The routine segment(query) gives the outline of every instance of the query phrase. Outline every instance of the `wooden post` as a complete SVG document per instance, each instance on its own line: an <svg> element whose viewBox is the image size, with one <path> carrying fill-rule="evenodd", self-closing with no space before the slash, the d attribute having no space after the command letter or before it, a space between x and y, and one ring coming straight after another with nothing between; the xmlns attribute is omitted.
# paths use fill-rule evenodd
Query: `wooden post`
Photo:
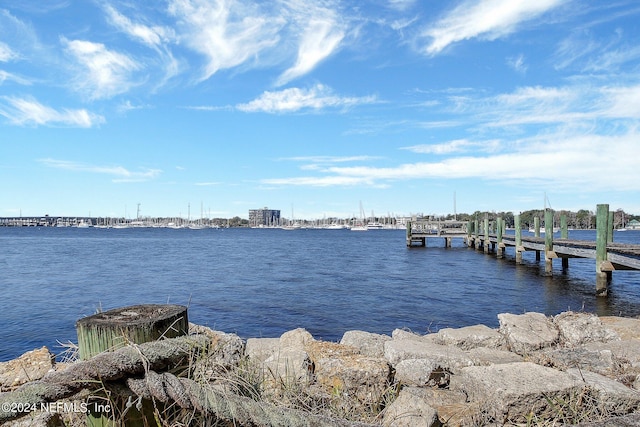
<svg viewBox="0 0 640 427"><path fill-rule="evenodd" d="M553 251L553 210L547 208L545 211L545 274L552 274L552 261L555 257L555 253Z"/></svg>
<svg viewBox="0 0 640 427"><path fill-rule="evenodd" d="M467 247L470 247L472 243L473 223L471 220L468 220L467 225L467 232L466 243Z"/></svg>
<svg viewBox="0 0 640 427"><path fill-rule="evenodd" d="M561 239L568 239L568 233L567 216L568 215L564 214L560 217ZM562 260L562 266L563 270L567 269L569 265L569 258L567 257L563 257Z"/></svg>
<svg viewBox="0 0 640 427"><path fill-rule="evenodd" d="M607 241L608 243L612 243L614 239L614 232L613 234L614 226L614 213L613 211L609 211L608 216L608 226L607 230L608 232L607 237Z"/></svg>
<svg viewBox="0 0 640 427"><path fill-rule="evenodd" d="M139 344L159 339L163 337L170 338L186 335L188 331L187 307L179 305L151 305L138 305L110 310L80 319L76 322L80 359L87 360L104 351L112 351L129 344ZM126 414L125 420L115 420L118 425L132 426L155 425L153 403L143 401L142 412L138 411L135 406L131 406ZM114 425L114 420L109 419L106 415L116 415L112 409L111 414L89 413L87 420L87 426L109 426ZM125 405L124 401L115 403L123 409Z"/></svg>
<svg viewBox="0 0 640 427"><path fill-rule="evenodd" d="M411 222L409 219L406 224L406 244L409 248L412 244L411 227Z"/></svg>
<svg viewBox="0 0 640 427"><path fill-rule="evenodd" d="M484 253L489 253L490 242L489 239L489 223L488 214L485 214L484 225Z"/></svg>
<svg viewBox="0 0 640 427"><path fill-rule="evenodd" d="M609 209L609 204L597 204L596 219L596 296L607 296L607 287L609 276L605 271L602 271L602 265L607 259L607 248L609 224L608 225Z"/></svg>
<svg viewBox="0 0 640 427"><path fill-rule="evenodd" d="M497 244L497 248L496 255L498 259L503 258L504 254L503 234L504 230L504 225L505 223L501 217L498 217L497 220L496 228Z"/></svg>
<svg viewBox="0 0 640 427"><path fill-rule="evenodd" d="M515 227L515 248L516 264L522 264L523 258L522 251L523 253L522 241L522 237L521 220L520 215L514 215Z"/></svg>
<svg viewBox="0 0 640 427"><path fill-rule="evenodd" d="M475 248L477 251L480 247L480 240L479 235L480 237L480 231L479 220L476 218L474 222L474 232L475 236L474 243Z"/></svg>
<svg viewBox="0 0 640 427"><path fill-rule="evenodd" d="M540 237L540 218L538 217L534 217L534 237ZM535 250L536 255L535 257L537 262L539 262L541 258L539 250Z"/></svg>

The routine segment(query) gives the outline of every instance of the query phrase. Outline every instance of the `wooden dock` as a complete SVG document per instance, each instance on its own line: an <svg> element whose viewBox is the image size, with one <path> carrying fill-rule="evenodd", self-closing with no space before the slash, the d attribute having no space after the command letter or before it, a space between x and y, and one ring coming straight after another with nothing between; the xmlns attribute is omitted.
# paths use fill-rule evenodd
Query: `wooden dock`
<svg viewBox="0 0 640 427"><path fill-rule="evenodd" d="M553 259L561 259L564 268L568 267L569 258L595 259L596 287L596 296L607 296L607 287L615 270L640 270L640 245L619 244L613 242L613 212L609 212L609 205L597 205L596 232L596 241L569 240L566 217L561 217L560 238L554 238L553 221L553 212L550 208L545 211L545 226L542 230L545 236L541 238L540 218L535 218L535 236L523 236L519 215L515 215L515 234L507 234L504 221L499 217L494 221L490 221L486 213L483 221L478 220L465 222L457 221L442 221L422 220L412 221L407 224L407 233L406 242L408 247L425 246L428 238L443 238L447 247L451 246L451 238L462 238L468 246L489 253L495 253L497 258L503 258L506 247L515 247L516 264L521 264L523 251L535 251L537 261L544 254L546 273L552 274Z"/></svg>

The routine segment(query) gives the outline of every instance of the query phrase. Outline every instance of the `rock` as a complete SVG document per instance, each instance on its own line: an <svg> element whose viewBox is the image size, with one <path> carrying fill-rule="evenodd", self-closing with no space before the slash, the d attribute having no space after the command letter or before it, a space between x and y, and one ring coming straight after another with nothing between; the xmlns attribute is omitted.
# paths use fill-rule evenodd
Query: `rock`
<svg viewBox="0 0 640 427"><path fill-rule="evenodd" d="M434 387L444 387L448 386L451 374L447 368L443 368L438 361L431 359L405 359L395 365L395 380L402 385L414 386L421 387L425 386Z"/></svg>
<svg viewBox="0 0 640 427"><path fill-rule="evenodd" d="M279 340L279 344L282 349L290 349L303 350L303 352L308 344L314 341L313 336L307 331L303 328L297 328L297 329L286 332L282 334Z"/></svg>
<svg viewBox="0 0 640 427"><path fill-rule="evenodd" d="M263 365L267 381L272 383L277 387L284 385L285 387L296 383L308 383L311 381L313 368L307 352L293 348L285 348L278 351L264 361Z"/></svg>
<svg viewBox="0 0 640 427"><path fill-rule="evenodd" d="M576 384L572 376L564 372L540 366L530 362L520 362L485 366L475 366L462 368L458 374L452 376L450 386L452 390L457 390L466 393L470 400L479 403L484 411L499 422L524 422L527 414L535 415L544 420L545 411L550 410L550 402L565 401L573 394L580 392L582 387Z"/></svg>
<svg viewBox="0 0 640 427"><path fill-rule="evenodd" d="M450 345L454 345L464 350L467 350L479 347L498 348L504 345L504 337L496 330L484 325L475 325L467 327L452 329L454 328L446 328L442 329L436 334L439 344Z"/></svg>
<svg viewBox="0 0 640 427"><path fill-rule="evenodd" d="M245 349L245 354L250 360L254 361L263 362L278 351L280 342L279 338L250 338L246 340Z"/></svg>
<svg viewBox="0 0 640 427"><path fill-rule="evenodd" d="M590 342L606 342L620 339L617 333L613 330L604 326L601 320L596 315L588 313L564 312L554 317L553 322L559 330L562 344L569 346L576 346Z"/></svg>
<svg viewBox="0 0 640 427"><path fill-rule="evenodd" d="M411 340L433 342L435 339L435 334L420 335L403 329L396 329L392 331L392 340Z"/></svg>
<svg viewBox="0 0 640 427"><path fill-rule="evenodd" d="M606 343L596 342L588 343L583 346L586 349L599 351L604 350L608 350L612 352L615 362L622 365L629 364L635 368L640 368L640 340L630 339L632 340L611 341Z"/></svg>
<svg viewBox="0 0 640 427"><path fill-rule="evenodd" d="M361 331L354 330L345 332L339 344L348 345L357 348L361 354L372 357L384 357L384 342L392 339L390 336Z"/></svg>
<svg viewBox="0 0 640 427"><path fill-rule="evenodd" d="M536 350L548 347L558 342L559 336L559 332L553 324L544 314L532 312L521 315L517 315L506 313L502 313L498 315L500 326L499 331L505 338L508 348L515 353L522 355L526 355Z"/></svg>
<svg viewBox="0 0 640 427"><path fill-rule="evenodd" d="M31 381L34 381L42 378L54 367L55 357L45 346L41 348L27 352L16 359L5 362L0 362L0 391L11 389Z"/></svg>
<svg viewBox="0 0 640 427"><path fill-rule="evenodd" d="M610 349L589 349L582 347L576 348L567 348L552 350L549 349L534 353L529 356L529 360L540 365L551 367L562 370L573 368L595 372L604 375L610 375L619 370L626 364L624 362L614 357ZM631 366L627 362L626 365Z"/></svg>
<svg viewBox="0 0 640 427"><path fill-rule="evenodd" d="M245 354L245 343L238 335L230 333L215 331L205 326L189 324L189 332L193 334L203 334L207 336L211 339L211 343L207 357L207 364L212 367L216 365L221 368L227 369L238 364Z"/></svg>
<svg viewBox="0 0 640 427"><path fill-rule="evenodd" d="M577 383L582 383L588 386L591 390L595 391L595 398L597 402L597 407L598 413L613 415L624 415L637 410L640 406L640 392L629 388L619 382L595 373L572 368L566 371L572 376Z"/></svg>
<svg viewBox="0 0 640 427"><path fill-rule="evenodd" d="M396 366L399 362L409 359L427 359L439 364L443 368L447 369L452 372L457 368L464 366L470 366L474 363L463 351L456 347L452 346L445 346L426 341L407 339L403 339L386 341L384 345L385 349L385 358L392 366Z"/></svg>
<svg viewBox="0 0 640 427"><path fill-rule="evenodd" d="M428 405L436 410L439 420L443 425L452 426L457 426L478 425L473 422L473 418L477 416L478 410L478 405L474 403L466 403L466 394L459 391L454 391L446 389L425 388L417 387L404 387L402 390L418 397L428 403Z"/></svg>
<svg viewBox="0 0 640 427"><path fill-rule="evenodd" d="M621 340L628 340L635 339L640 340L640 319L611 316L599 317L603 325L617 333Z"/></svg>
<svg viewBox="0 0 640 427"><path fill-rule="evenodd" d="M390 406L386 408L384 412L383 425L386 427L437 427L441 425L436 410L428 404L427 400L412 388L406 388L401 390L398 396Z"/></svg>
<svg viewBox="0 0 640 427"><path fill-rule="evenodd" d="M486 365L521 362L523 361L523 357L515 353L507 351L491 348L478 347L465 352L472 361L474 366L475 365L479 366Z"/></svg>

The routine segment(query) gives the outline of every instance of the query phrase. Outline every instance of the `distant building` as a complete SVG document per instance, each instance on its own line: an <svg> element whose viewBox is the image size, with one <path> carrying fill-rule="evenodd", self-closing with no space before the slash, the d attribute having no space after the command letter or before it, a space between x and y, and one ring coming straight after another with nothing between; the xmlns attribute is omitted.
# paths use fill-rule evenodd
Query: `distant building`
<svg viewBox="0 0 640 427"><path fill-rule="evenodd" d="M249 209L249 223L251 227L267 227L276 226L280 225L280 210L275 210L269 209L266 207L262 209Z"/></svg>
<svg viewBox="0 0 640 427"><path fill-rule="evenodd" d="M629 221L626 226L627 229L632 230L640 230L640 221L638 221L634 219L634 220Z"/></svg>

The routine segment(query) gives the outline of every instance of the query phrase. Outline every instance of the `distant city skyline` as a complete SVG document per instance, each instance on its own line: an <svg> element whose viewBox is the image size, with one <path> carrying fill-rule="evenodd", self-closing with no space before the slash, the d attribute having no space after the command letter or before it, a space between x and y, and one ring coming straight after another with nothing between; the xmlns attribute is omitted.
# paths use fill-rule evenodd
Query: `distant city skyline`
<svg viewBox="0 0 640 427"><path fill-rule="evenodd" d="M247 218L249 210L268 206L298 218L359 217L360 203L368 216L445 215L456 211L524 211L543 208L545 195L554 210L594 210L598 203L640 214L640 169L637 162L640 137L640 5L634 1L489 0L441 2L410 0L380 0L373 2L286 0L167 0L153 3L118 0L91 2L0 0L0 217L49 215L58 216L135 217L139 203L141 217L176 217L199 216L201 208L208 217Z"/></svg>

